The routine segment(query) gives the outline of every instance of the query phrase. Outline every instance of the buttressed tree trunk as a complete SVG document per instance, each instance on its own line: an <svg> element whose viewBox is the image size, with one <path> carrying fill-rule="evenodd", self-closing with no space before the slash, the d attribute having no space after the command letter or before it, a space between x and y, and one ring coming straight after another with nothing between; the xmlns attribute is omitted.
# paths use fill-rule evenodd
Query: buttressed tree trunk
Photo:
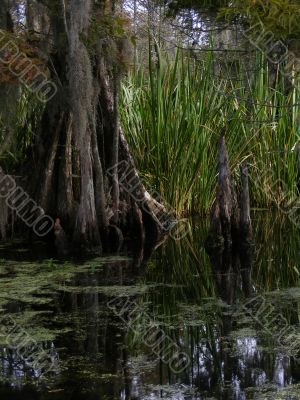
<svg viewBox="0 0 300 400"><path fill-rule="evenodd" d="M12 150L15 140L15 132L14 128L16 121L17 106L20 95L20 89L19 85L11 85L4 82L0 82L0 130L1 134L0 157L1 159L7 150ZM13 34L14 28L10 11L11 1L0 1L0 29ZM6 203L5 199L0 199L0 235L1 239L6 239L7 233L7 227L9 223L9 218L10 216L8 207Z"/></svg>
<svg viewBox="0 0 300 400"><path fill-rule="evenodd" d="M59 1L49 0L51 31L53 35L53 50L51 56L51 78L57 86L57 93L46 105L42 121L41 131L35 144L34 165L36 173L31 190L36 201L54 219L59 218L57 225L57 238L62 228L70 243L75 245L76 249L100 250L111 232L119 239L128 234L138 234L144 240L151 237L156 240L167 231L166 227L168 218L164 207L152 198L141 183L118 119L116 90L122 66L122 48L125 39L113 34L114 19L111 17L112 7L111 3L94 0L81 0Z"/></svg>

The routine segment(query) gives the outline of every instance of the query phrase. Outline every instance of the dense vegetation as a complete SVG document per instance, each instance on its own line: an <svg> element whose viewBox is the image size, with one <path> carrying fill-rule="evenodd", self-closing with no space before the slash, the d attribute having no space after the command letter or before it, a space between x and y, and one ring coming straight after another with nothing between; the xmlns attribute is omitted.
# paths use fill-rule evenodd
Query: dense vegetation
<svg viewBox="0 0 300 400"><path fill-rule="evenodd" d="M188 399L300 399L300 303L299 220L300 162L299 25L300 0L0 0L0 389L0 399L17 400Z"/></svg>
<svg viewBox="0 0 300 400"><path fill-rule="evenodd" d="M122 122L125 129L138 166L146 182L181 214L207 212L211 207L215 192L217 169L218 142L221 132L225 130L230 157L237 184L239 183L239 167L246 159L251 167L251 198L254 205L262 208L286 202L298 194L298 158L297 153L299 110L299 91L295 88L287 93L285 78L272 77L263 54L258 53L249 68L248 60L237 60L233 65L227 64L220 67L212 51L200 60L195 60L182 51L178 51L176 58L171 60L162 55L157 67L150 61L149 74L142 69L130 75L123 85Z"/></svg>
<svg viewBox="0 0 300 400"><path fill-rule="evenodd" d="M1 230L4 237L6 226L13 221L14 211L27 222L27 226L32 227L32 223L24 216L30 214L31 221L38 211L52 222L57 246L61 253L69 253L71 248L100 253L113 236L113 244L122 243L124 235L137 236L143 241L148 235L155 238L160 235L160 227L156 219L165 215L163 207L148 195L139 178L119 121L119 93L120 79L126 67L127 49L131 33L126 31L126 19L115 3L110 1L60 2L50 0L33 2L39 8L34 12L32 2L9 2L1 7L1 80L3 92L2 102L7 104L6 95L13 93L11 108L15 111L9 121L5 111L1 117L4 126L2 138L4 144L8 143L21 123L22 133L15 140L17 160L10 147L4 156L12 156L15 162L12 169L6 161L6 170L10 175L3 178L16 185L10 174L21 176L21 180L16 182L26 190L18 199L18 204L8 210L4 202L1 217ZM16 203L14 192L6 190L4 198L10 197ZM42 94L37 88L44 87ZM20 115L15 118L17 109ZM121 175L126 177L120 182Z"/></svg>
<svg viewBox="0 0 300 400"><path fill-rule="evenodd" d="M58 218L71 243L84 243L84 247L102 247L113 232L121 241L123 236L138 235L143 237L157 228L157 212L165 214L160 202L172 213L183 216L209 212L214 199L217 171L218 139L225 132L235 182L240 185L240 166L246 160L250 167L252 206L263 208L275 205L283 207L298 197L299 100L297 68L294 39L298 36L295 18L300 7L297 2L280 1L214 2L168 2L138 3L90 2L80 9L75 0L74 4L34 1L39 7L37 14L32 11L32 2L9 2L1 7L2 44L13 39L33 65L40 67L57 86L59 92L48 102L42 102L3 64L0 71L1 84L2 166L6 172L22 177L20 182L33 198L53 219ZM124 188L119 181L123 172L115 166L121 162L128 162L137 180ZM257 20L262 28L272 32L271 53L255 39ZM277 39L295 58L278 62L278 49L272 47ZM4 210L1 217L2 235L14 217ZM141 174L143 185L136 172L129 149ZM143 193L143 206L136 201L136 194ZM230 40L224 44L223 33ZM238 38L233 41L233 28ZM145 187L153 197L149 200Z"/></svg>

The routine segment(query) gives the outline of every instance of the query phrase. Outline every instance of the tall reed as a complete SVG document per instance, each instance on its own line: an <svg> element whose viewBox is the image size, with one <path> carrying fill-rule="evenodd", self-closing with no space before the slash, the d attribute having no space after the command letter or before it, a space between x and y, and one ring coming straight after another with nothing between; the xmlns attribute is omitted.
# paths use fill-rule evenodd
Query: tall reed
<svg viewBox="0 0 300 400"><path fill-rule="evenodd" d="M179 49L174 60L158 53L156 63L150 58L148 69L142 68L131 74L123 85L122 94L121 116L123 125L137 164L143 178L152 190L160 193L164 200L181 215L205 213L209 210L214 199L217 171L218 142L222 131L225 132L234 178L239 182L239 165L247 159L250 165L252 203L258 207L268 207L273 203L285 201L297 193L297 181L298 177L297 154L292 151L298 140L299 94L295 89L288 92L284 79L278 74L271 74L263 55L259 54L252 62L251 71L248 71L245 60L235 60L232 64L216 61L213 51L197 61Z"/></svg>

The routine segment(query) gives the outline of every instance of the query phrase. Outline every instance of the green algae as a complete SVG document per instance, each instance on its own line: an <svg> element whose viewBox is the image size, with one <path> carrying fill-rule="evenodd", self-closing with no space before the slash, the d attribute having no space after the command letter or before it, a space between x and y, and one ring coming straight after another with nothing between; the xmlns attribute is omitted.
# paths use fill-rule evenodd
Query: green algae
<svg viewBox="0 0 300 400"><path fill-rule="evenodd" d="M231 331L229 337L233 340L251 338L255 338L258 336L256 330L250 327L246 327L235 331Z"/></svg>
<svg viewBox="0 0 300 400"><path fill-rule="evenodd" d="M143 285L121 286L122 285L108 286L71 286L65 285L67 286L59 286L57 289L65 292L77 294L81 293L98 294L102 294L109 297L124 297L140 295L144 294L149 290L149 286Z"/></svg>
<svg viewBox="0 0 300 400"><path fill-rule="evenodd" d="M128 362L128 366L132 375L135 375L142 372L142 374L147 374L154 370L159 362L159 360L157 359L152 359L147 355L143 354L139 354L139 355L131 357L130 358Z"/></svg>
<svg viewBox="0 0 300 400"><path fill-rule="evenodd" d="M248 394L253 393L255 399L258 400L300 400L300 384L292 384L287 387L279 389L276 385L272 384L266 384L256 388L248 388L247 390Z"/></svg>
<svg viewBox="0 0 300 400"><path fill-rule="evenodd" d="M67 291L72 292L72 288L67 286L81 273L92 273L92 270L99 269L106 265L113 263L122 261L127 262L131 259L127 257L108 257L98 258L83 264L75 265L71 263L67 262L63 264L58 264L52 260L47 260L42 263L18 262L7 261L0 264L0 306L2 309L11 302L15 301L29 305L44 305L49 304L54 300L50 296L59 291ZM109 290L104 288L102 293L109 293ZM112 292L117 295L117 288ZM87 288L87 290L96 290L91 288Z"/></svg>
<svg viewBox="0 0 300 400"><path fill-rule="evenodd" d="M178 397L190 399L197 398L181 385L148 385L148 381L159 383L159 378L156 374L160 366L151 349L146 349L142 341L143 335L132 331L130 327L108 309L106 303L113 296L135 297L140 307L141 317L135 322L142 324L144 313L157 323L179 343L184 351L194 351L193 367L196 367L195 358L203 342L209 349L207 356L207 366L212 359L214 371L207 370L207 374L215 374L224 354L235 361L235 357L243 358L246 354L239 354L236 341L249 338L257 340L257 350L272 360L278 352L283 352L267 336L254 319L244 313L242 306L247 300L237 291L237 301L233 298L233 303L239 305L229 305L215 296L213 274L207 278L207 287L203 290L205 282L201 282L200 265L198 276L188 261L188 268L182 269L184 251L180 256L175 252L177 261L171 262L169 271L162 268L167 266L152 261L150 270L152 274L149 280L141 275L140 283L129 275L129 280L123 269L120 281L127 286L118 285L118 268L109 269L110 265L118 264L126 268L131 259L124 257L115 257L99 258L75 264L51 259L36 263L0 260L0 293L4 293L0 300L0 309L9 310L11 306L19 312L9 314L37 340L48 345L52 341L60 355L59 375L49 379L49 393L59 393L64 388L69 389L70 382L78 381L83 387L83 392L95 392L102 399L106 398L105 394L99 392L99 387L117 385L118 379L123 384L125 365L130 377L137 377L141 388L140 395L155 391L167 399ZM295 288L270 291L263 285L254 286L263 292L266 302L282 312L292 309L297 310L300 288ZM249 399L299 399L295 396L300 389L297 385L289 387L290 392L278 390L278 386L269 384L258 388L248 388ZM222 390L232 390L230 381L225 383L220 381L212 392L203 397L201 392L198 398L213 399L220 398ZM166 365L162 365L163 375L170 374L170 383L176 380ZM223 330L229 320L230 330L223 334ZM194 369L194 383L198 378ZM190 290L193 284L196 290ZM182 383L185 378L178 378ZM192 272L189 279L189 268ZM99 348L93 345L97 342Z"/></svg>
<svg viewBox="0 0 300 400"><path fill-rule="evenodd" d="M196 389L194 389L188 386L183 384L163 385L164 384L158 385L154 385L150 384L145 387L150 391L159 394L159 398L164 398L162 399L170 400L188 398L193 398L196 394ZM150 396L149 399L154 397Z"/></svg>
<svg viewBox="0 0 300 400"><path fill-rule="evenodd" d="M62 292L67 292L72 293L72 287L70 284L76 282L77 278L81 274L92 275L91 266L95 266L99 272L99 268L117 262L123 261L127 263L130 259L127 257L112 257L107 257L99 258L80 264L72 264L71 262L59 263L55 260L47 260L38 263L9 261L1 260L0 265L0 315L12 318L19 328L23 331L33 340L38 343L43 343L52 342L59 336L74 332L76 320L71 312L69 320L72 324L68 327L68 320L65 314L58 326L54 326L52 322L58 322L59 317L54 318L55 298ZM116 294L121 291L116 287L110 291L109 287L96 287L83 287L83 293L91 293ZM82 323L82 329L81 333L77 330L77 339L82 341L85 337L86 320L77 318L77 323ZM9 313L5 310L11 305L21 304L22 311L19 312ZM0 345L5 346L7 343L5 336L0 336ZM132 288L132 293L144 293L140 287ZM10 336L11 340L14 340L16 335L13 332ZM130 293L130 288L123 293ZM44 310L36 309L38 307Z"/></svg>

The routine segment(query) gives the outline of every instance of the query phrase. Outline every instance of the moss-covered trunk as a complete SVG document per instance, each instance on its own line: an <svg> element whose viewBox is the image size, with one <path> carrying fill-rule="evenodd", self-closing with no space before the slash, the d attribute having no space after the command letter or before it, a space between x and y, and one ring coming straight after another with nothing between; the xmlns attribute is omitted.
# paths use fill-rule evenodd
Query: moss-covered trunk
<svg viewBox="0 0 300 400"><path fill-rule="evenodd" d="M60 232L64 231L69 242L76 249L102 249L108 238L121 241L125 235L137 234L142 241L147 237L155 240L167 231L160 222L166 215L164 208L151 197L142 185L118 120L115 74L110 72L104 40L100 40L90 48L89 37L95 5L92 1L70 0L67 23L64 17L55 20L54 36L57 50L53 58L52 77L58 88L56 96L46 104L42 124L42 132L35 145L34 159L36 164L36 173L32 188L35 199L46 212L55 219L59 218L57 225L57 239L61 237ZM66 40L61 47L62 37Z"/></svg>

